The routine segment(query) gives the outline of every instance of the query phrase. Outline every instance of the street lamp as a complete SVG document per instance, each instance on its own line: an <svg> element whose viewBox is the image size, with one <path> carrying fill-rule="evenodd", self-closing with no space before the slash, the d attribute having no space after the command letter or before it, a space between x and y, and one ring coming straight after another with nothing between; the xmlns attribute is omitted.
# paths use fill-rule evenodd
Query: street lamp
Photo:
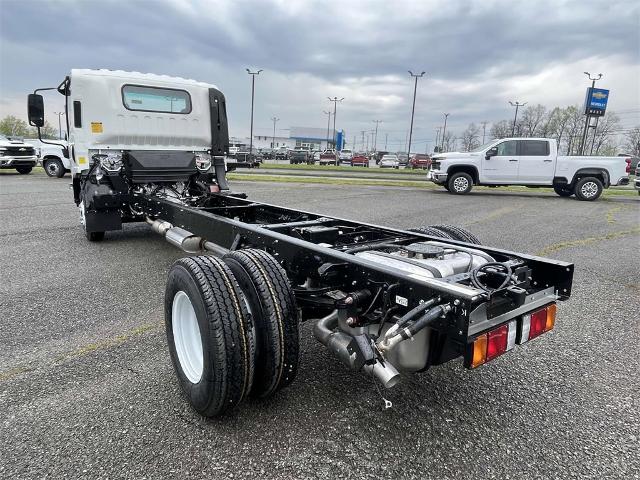
<svg viewBox="0 0 640 480"><path fill-rule="evenodd" d="M375 132L373 149L374 153L377 149L377 143L378 125L383 121L381 120L373 120L373 121L376 125Z"/></svg>
<svg viewBox="0 0 640 480"><path fill-rule="evenodd" d="M441 152L444 151L445 137L446 131L447 119L450 114L448 113L444 113L444 125L442 133L442 141Z"/></svg>
<svg viewBox="0 0 640 480"><path fill-rule="evenodd" d="M582 155L584 154L584 148L586 143L586 139L591 121L591 115L587 114L586 115L585 127L584 129L582 139L581 141L579 154ZM592 82L591 89L595 88L595 82L602 78L603 74L599 73L597 77L592 77L590 73L585 71L584 73ZM598 119L596 116L596 128ZM594 133L594 142L595 140L595 132Z"/></svg>
<svg viewBox="0 0 640 480"><path fill-rule="evenodd" d="M324 111L323 109L323 113L327 115L328 115L327 125L326 142L326 149L324 150L328 150L329 148L329 137L330 121L332 113L331 111Z"/></svg>
<svg viewBox="0 0 640 480"><path fill-rule="evenodd" d="M59 137L60 141L62 139L61 124L61 116L66 114L64 113L66 112L54 112L54 114L58 116L59 130Z"/></svg>
<svg viewBox="0 0 640 480"><path fill-rule="evenodd" d="M520 106L523 106L527 104L527 102L522 103L509 101L511 105L516 107L512 129L512 135L510 136L514 137L515 135L515 130L517 118L518 110Z"/></svg>
<svg viewBox="0 0 640 480"><path fill-rule="evenodd" d="M250 71L250 69L246 68L247 73L251 76L252 80L251 99L251 110L250 133L250 142L249 157L249 161L251 161L252 150L253 134L253 125L254 103L255 81L255 77L261 73L264 70L260 69L255 72Z"/></svg>
<svg viewBox="0 0 640 480"><path fill-rule="evenodd" d="M274 149L275 149L275 140L276 126L276 122L280 120L280 119L274 116L275 117L271 117L271 121L273 122L273 131L272 144L271 148Z"/></svg>
<svg viewBox="0 0 640 480"><path fill-rule="evenodd" d="M407 155L407 159L410 155L412 134L414 119L415 106L417 89L417 85L418 79L424 76L426 72L423 71L419 74L415 74L408 70L408 72L412 78L413 76L415 80L414 85L413 102L412 106L411 119L409 135Z"/></svg>
<svg viewBox="0 0 640 480"><path fill-rule="evenodd" d="M338 99L337 97L331 98L332 97L327 97L329 101L334 103L333 120L333 134L334 138L333 139L335 149L337 153L336 137L335 139L336 131L336 120L337 102L341 102L345 99L343 98Z"/></svg>

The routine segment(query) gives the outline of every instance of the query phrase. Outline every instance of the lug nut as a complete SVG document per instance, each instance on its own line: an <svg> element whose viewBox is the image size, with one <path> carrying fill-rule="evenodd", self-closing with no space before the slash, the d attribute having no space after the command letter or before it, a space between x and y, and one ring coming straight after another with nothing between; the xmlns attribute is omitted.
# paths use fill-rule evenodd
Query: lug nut
<svg viewBox="0 0 640 480"><path fill-rule="evenodd" d="M353 326L357 324L357 319L353 317L348 317L346 320L347 325L349 326Z"/></svg>

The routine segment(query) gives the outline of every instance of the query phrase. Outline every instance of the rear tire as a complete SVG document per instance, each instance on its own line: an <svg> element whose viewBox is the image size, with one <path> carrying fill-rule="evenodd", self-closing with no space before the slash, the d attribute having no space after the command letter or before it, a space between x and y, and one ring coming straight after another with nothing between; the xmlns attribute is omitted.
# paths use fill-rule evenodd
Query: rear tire
<svg viewBox="0 0 640 480"><path fill-rule="evenodd" d="M450 235L452 239L458 240L469 243L480 245L481 243L480 239L476 235L469 231L461 227L456 226L452 225L445 224L443 225L433 225L429 227L434 228L443 231Z"/></svg>
<svg viewBox="0 0 640 480"><path fill-rule="evenodd" d="M59 159L45 159L43 164L46 174L50 177L62 178L66 172L64 167L62 163Z"/></svg>
<svg viewBox="0 0 640 480"><path fill-rule="evenodd" d="M16 167L16 169L19 174L29 174L32 170L33 167L27 166L20 166Z"/></svg>
<svg viewBox="0 0 640 480"><path fill-rule="evenodd" d="M576 184L574 190L575 195L578 200L585 201L593 201L599 198L602 193L603 189L603 184L598 178L594 177L586 177L579 180Z"/></svg>
<svg viewBox="0 0 640 480"><path fill-rule="evenodd" d="M292 383L297 373L299 352L298 314L294 294L285 272L274 257L263 251L254 249L246 249L232 252L224 256L223 260L232 271L245 295L256 332L256 367L251 395L266 399L280 389Z"/></svg>
<svg viewBox="0 0 640 480"><path fill-rule="evenodd" d="M210 417L221 415L241 402L251 390L253 379L255 347L253 326L247 312L244 297L232 272L221 260L208 256L195 256L177 260L170 269L165 290L165 327L170 354L180 384L194 409L203 416Z"/></svg>
<svg viewBox="0 0 640 480"><path fill-rule="evenodd" d="M444 231L432 226L425 226L421 227L415 228L408 230L410 231L436 237L447 239L455 239L450 234Z"/></svg>
<svg viewBox="0 0 640 480"><path fill-rule="evenodd" d="M462 195L469 193L472 189L473 185L473 180L471 176L467 173L463 172L459 172L452 175L449 179L447 183L448 187L448 191L453 194Z"/></svg>

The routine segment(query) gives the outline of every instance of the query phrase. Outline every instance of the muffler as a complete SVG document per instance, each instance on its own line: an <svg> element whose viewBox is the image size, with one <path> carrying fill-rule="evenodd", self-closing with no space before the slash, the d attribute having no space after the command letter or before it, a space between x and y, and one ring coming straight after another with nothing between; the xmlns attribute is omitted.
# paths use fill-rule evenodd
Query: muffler
<svg viewBox="0 0 640 480"><path fill-rule="evenodd" d="M357 370L356 365L356 355L349 353L348 346L352 342L353 337L343 332L336 330L338 326L338 314L335 310L334 312L318 321L313 328L313 333L316 339L325 346L344 364L352 370ZM388 362L380 362L378 359L375 364L363 366L365 371L379 380L385 388L390 388L396 385L400 380L400 374L395 367Z"/></svg>
<svg viewBox="0 0 640 480"><path fill-rule="evenodd" d="M161 220L153 220L147 217L146 221L150 224L152 229L159 234L164 236L167 241L173 245L181 249L187 253L196 253L203 250L203 241L201 237L197 236L182 228L174 226L168 222Z"/></svg>

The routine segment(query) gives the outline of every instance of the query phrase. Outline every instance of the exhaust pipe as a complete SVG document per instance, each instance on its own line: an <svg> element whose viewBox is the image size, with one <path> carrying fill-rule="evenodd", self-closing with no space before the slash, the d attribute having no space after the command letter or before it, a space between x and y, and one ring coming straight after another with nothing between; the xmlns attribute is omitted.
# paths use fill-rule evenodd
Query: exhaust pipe
<svg viewBox="0 0 640 480"><path fill-rule="evenodd" d="M161 220L153 220L147 217L146 220L154 231L165 237L168 242L188 253L196 253L203 250L203 241L201 237L197 236L186 230L179 227L174 226L168 222Z"/></svg>
<svg viewBox="0 0 640 480"><path fill-rule="evenodd" d="M348 346L351 342L353 337L341 331L336 331L338 324L338 314L336 311L318 321L313 328L313 333L316 339L330 350L344 364L352 370L356 370L355 361L355 355L351 355L348 350ZM396 368L388 362L383 362L377 361L372 365L365 365L364 370L371 375L375 377L382 383L385 388L390 388L396 385L400 379L400 375Z"/></svg>

